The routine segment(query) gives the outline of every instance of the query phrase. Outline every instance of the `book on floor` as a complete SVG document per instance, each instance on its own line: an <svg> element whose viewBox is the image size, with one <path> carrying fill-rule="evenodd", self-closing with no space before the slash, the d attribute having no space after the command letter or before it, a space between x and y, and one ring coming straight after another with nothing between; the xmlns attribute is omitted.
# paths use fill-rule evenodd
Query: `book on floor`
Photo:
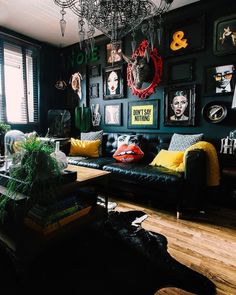
<svg viewBox="0 0 236 295"><path fill-rule="evenodd" d="M24 224L28 227L38 232L43 235L47 235L59 229L63 226L70 223L70 222L74 221L83 216L84 216L89 213L92 207L93 206L88 206L83 208L82 208L71 214L58 219L57 221L52 222L45 225L40 224L34 220L29 216L26 216L24 219Z"/></svg>

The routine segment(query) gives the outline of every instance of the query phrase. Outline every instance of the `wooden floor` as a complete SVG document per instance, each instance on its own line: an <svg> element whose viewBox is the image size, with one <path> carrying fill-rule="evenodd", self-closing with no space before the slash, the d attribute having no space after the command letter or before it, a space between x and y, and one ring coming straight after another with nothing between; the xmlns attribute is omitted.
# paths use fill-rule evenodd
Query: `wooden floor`
<svg viewBox="0 0 236 295"><path fill-rule="evenodd" d="M236 295L236 210L232 210L218 207L209 208L205 217L198 217L192 218L185 216L186 219L177 220L174 212L168 212L140 205L125 202L115 199L118 204L115 210L123 211L132 210L141 210L147 213L149 217L141 224L145 229L160 233L166 236L168 243L168 250L171 255L180 262L206 276L215 283L217 290L217 294L222 295ZM158 291L155 295L164 294L181 294L183 295L192 294L176 288L165 288Z"/></svg>

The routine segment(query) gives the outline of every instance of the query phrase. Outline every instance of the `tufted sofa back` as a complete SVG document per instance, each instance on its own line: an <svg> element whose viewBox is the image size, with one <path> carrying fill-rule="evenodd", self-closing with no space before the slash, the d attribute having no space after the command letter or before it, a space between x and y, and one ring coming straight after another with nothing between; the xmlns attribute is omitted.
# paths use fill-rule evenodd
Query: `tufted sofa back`
<svg viewBox="0 0 236 295"><path fill-rule="evenodd" d="M146 162L148 162L152 161L157 154L161 149L168 149L170 142L173 133L104 133L103 136L103 156L112 156L116 150L117 149L118 137L121 135L127 134L132 135L136 135L138 139L140 148L141 148L144 153L144 158L142 159ZM215 139L204 138L202 139L211 142L216 148L219 152L218 143Z"/></svg>

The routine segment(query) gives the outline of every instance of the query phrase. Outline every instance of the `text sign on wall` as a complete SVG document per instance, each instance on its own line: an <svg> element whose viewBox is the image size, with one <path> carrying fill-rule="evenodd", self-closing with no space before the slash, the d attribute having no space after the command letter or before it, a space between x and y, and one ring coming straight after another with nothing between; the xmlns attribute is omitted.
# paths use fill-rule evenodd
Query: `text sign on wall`
<svg viewBox="0 0 236 295"><path fill-rule="evenodd" d="M81 65L86 64L90 62L94 62L99 60L100 59L99 52L99 48L98 46L94 46L93 50L88 52L78 50L77 52L74 50L73 49L70 56L68 56L67 63L68 68L74 67L78 65Z"/></svg>
<svg viewBox="0 0 236 295"><path fill-rule="evenodd" d="M157 113L158 105L158 100L151 100L149 101L131 102L130 101L128 105L129 107L128 116L129 114L128 121L128 128L157 128L158 124L158 111Z"/></svg>
<svg viewBox="0 0 236 295"><path fill-rule="evenodd" d="M148 105L144 106L132 106L132 113L131 124L134 125L152 125L153 123L153 105Z"/></svg>

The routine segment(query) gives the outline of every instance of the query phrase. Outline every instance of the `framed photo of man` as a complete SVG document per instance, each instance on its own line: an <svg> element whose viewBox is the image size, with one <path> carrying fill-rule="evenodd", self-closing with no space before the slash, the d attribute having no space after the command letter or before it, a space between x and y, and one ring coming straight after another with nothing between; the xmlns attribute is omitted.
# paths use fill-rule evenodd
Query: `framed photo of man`
<svg viewBox="0 0 236 295"><path fill-rule="evenodd" d="M106 54L107 64L113 65L115 63L121 62L122 60L122 41L118 41L114 43L110 43L106 44Z"/></svg>
<svg viewBox="0 0 236 295"><path fill-rule="evenodd" d="M214 23L214 36L213 51L215 55L220 55L235 54L236 52L236 14L233 14L228 16L217 19Z"/></svg>
<svg viewBox="0 0 236 295"><path fill-rule="evenodd" d="M234 90L235 84L235 65L233 64L222 64L224 65L219 65L207 67L205 71L206 80L205 85L205 94L208 95L223 95L232 94Z"/></svg>
<svg viewBox="0 0 236 295"><path fill-rule="evenodd" d="M117 66L113 67L108 67L104 69L104 99L110 99L123 98L124 94L123 93L123 67L121 66Z"/></svg>
<svg viewBox="0 0 236 295"><path fill-rule="evenodd" d="M193 85L189 85L170 87L165 90L165 98L164 107L165 111L164 120L164 125L169 126L194 126L195 122L195 106L196 86L194 83Z"/></svg>

